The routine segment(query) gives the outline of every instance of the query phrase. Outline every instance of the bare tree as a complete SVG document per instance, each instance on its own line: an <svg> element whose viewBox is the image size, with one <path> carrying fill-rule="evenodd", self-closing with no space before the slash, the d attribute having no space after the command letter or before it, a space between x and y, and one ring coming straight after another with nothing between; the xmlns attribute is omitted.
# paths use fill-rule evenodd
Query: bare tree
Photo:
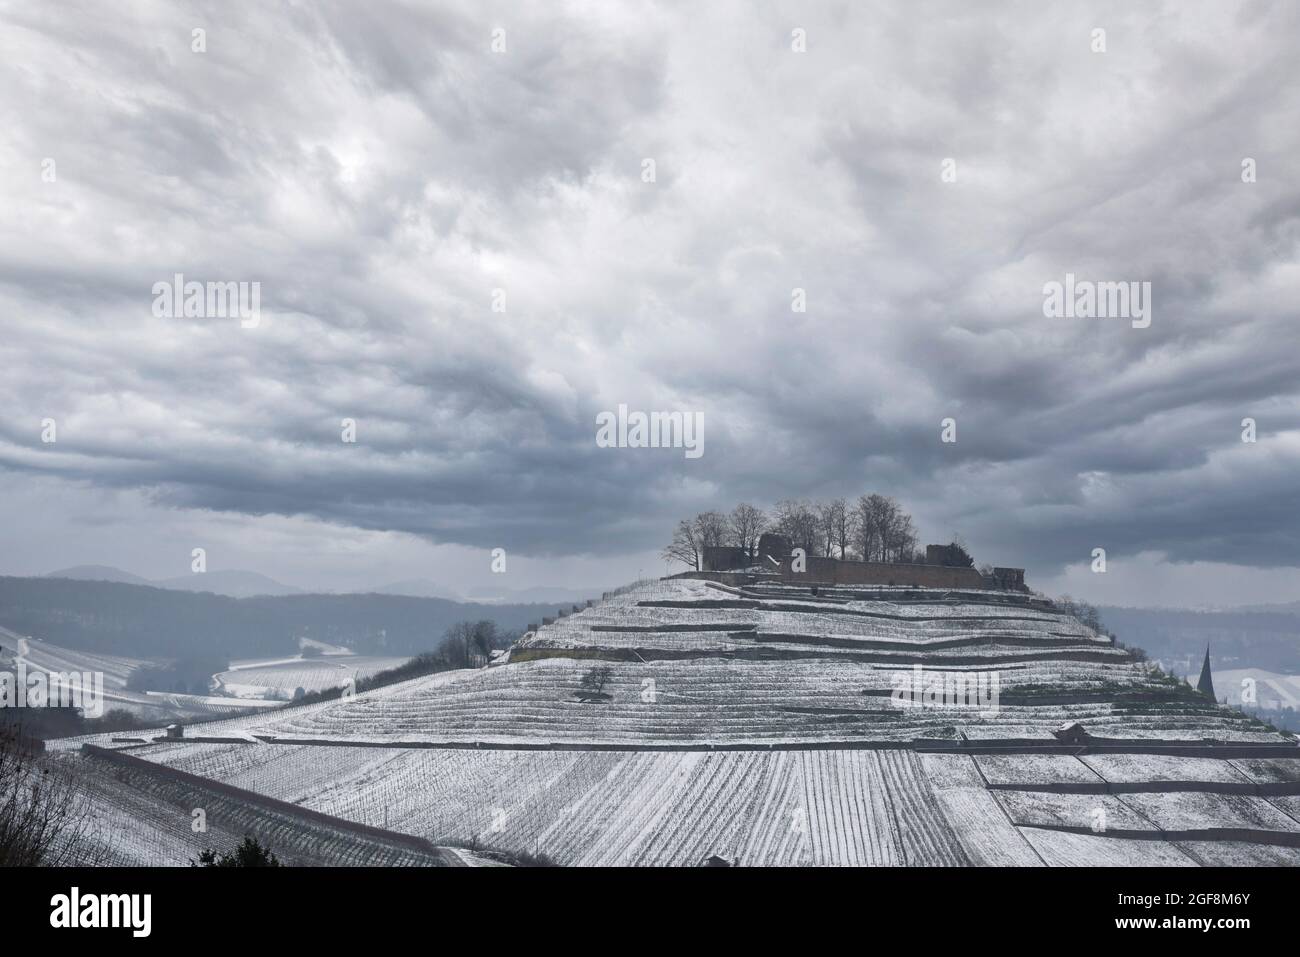
<svg viewBox="0 0 1300 957"><path fill-rule="evenodd" d="M612 676L612 669L607 666L599 666L591 669L583 677L580 682L580 689L575 696L582 702L605 702L611 700L611 696L604 692L604 688Z"/></svg>
<svg viewBox="0 0 1300 957"><path fill-rule="evenodd" d="M453 624L446 630L437 650L451 668L470 668L473 663L472 657L476 645L475 636L475 625L467 620Z"/></svg>
<svg viewBox="0 0 1300 957"><path fill-rule="evenodd" d="M895 562L911 560L918 539L911 516L903 510L895 499L872 493L859 498L854 508L857 522L857 544L863 559L868 561Z"/></svg>
<svg viewBox="0 0 1300 957"><path fill-rule="evenodd" d="M728 520L728 528L731 544L745 550L747 559L751 564L756 560L758 539L768 528L768 518L762 510L748 503L741 503L732 510Z"/></svg>
<svg viewBox="0 0 1300 957"><path fill-rule="evenodd" d="M828 556L846 559L855 554L865 561L912 562L918 539L912 519L894 499L871 493L851 504L843 498L814 503L786 498L777 502L770 514L749 503L740 503L726 516L713 510L679 522L669 545L661 552L663 557L699 571L703 566L703 552L706 547L728 545L742 549L749 563L758 560L757 547L761 535L769 530L786 537L794 548L803 548L810 557Z"/></svg>
<svg viewBox="0 0 1300 957"><path fill-rule="evenodd" d="M858 539L857 543L858 551L864 561L878 561L882 552L883 538L882 532L887 504L887 500L875 493L861 496L856 503Z"/></svg>
<svg viewBox="0 0 1300 957"><path fill-rule="evenodd" d="M809 556L817 556L821 554L818 516L813 508L806 502L786 499L778 502L775 507L776 515L775 530L791 541L792 547L803 548Z"/></svg>
<svg viewBox="0 0 1300 957"><path fill-rule="evenodd" d="M1055 604L1063 611L1073 616L1083 624L1095 632L1104 633L1104 626L1100 618L1098 608L1084 601L1077 601L1067 594L1062 596L1055 600Z"/></svg>
<svg viewBox="0 0 1300 957"><path fill-rule="evenodd" d="M36 750L38 743L25 740L15 726L1 726L0 731L0 866L83 866L103 863L104 847L92 837L94 829L89 801L70 765Z"/></svg>
<svg viewBox="0 0 1300 957"><path fill-rule="evenodd" d="M673 532L672 541L663 549L662 556L666 561L675 561L686 565L693 570L699 570L701 566L702 548L693 521L681 520Z"/></svg>
<svg viewBox="0 0 1300 957"><path fill-rule="evenodd" d="M886 561L901 562L910 561L917 542L916 532L911 516L900 509L895 501L889 500L892 507L884 531Z"/></svg>
<svg viewBox="0 0 1300 957"><path fill-rule="evenodd" d="M834 555L835 531L836 525L834 515L833 502L826 502L818 501L813 504L812 508L816 516L817 523L818 543L821 554L830 557Z"/></svg>
<svg viewBox="0 0 1300 957"><path fill-rule="evenodd" d="M728 529L727 519L722 513L715 511L709 511L697 515L695 519L697 534L701 547L715 547L725 545Z"/></svg>
<svg viewBox="0 0 1300 957"><path fill-rule="evenodd" d="M672 540L661 553L665 560L680 562L695 570L701 570L703 562L703 552L704 548L723 545L728 535L728 521L720 512L710 511L699 514L691 521L681 520L675 530Z"/></svg>
<svg viewBox="0 0 1300 957"><path fill-rule="evenodd" d="M839 557L845 559L849 558L855 535L857 514L845 498L838 498L829 503L830 522L832 530L832 544L838 549Z"/></svg>
<svg viewBox="0 0 1300 957"><path fill-rule="evenodd" d="M498 637L495 622L489 619L483 619L474 623L471 630L470 642L476 653L480 655L484 661L488 660L493 649L497 647Z"/></svg>

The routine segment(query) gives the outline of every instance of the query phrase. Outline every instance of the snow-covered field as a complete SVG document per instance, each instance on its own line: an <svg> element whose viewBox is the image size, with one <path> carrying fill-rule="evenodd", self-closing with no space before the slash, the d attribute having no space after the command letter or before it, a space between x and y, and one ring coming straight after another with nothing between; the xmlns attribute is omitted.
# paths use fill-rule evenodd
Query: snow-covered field
<svg viewBox="0 0 1300 957"><path fill-rule="evenodd" d="M744 864L1194 864L1254 856L1261 863L1300 863L1300 755L1291 739L1179 687L1071 618L1014 595L976 596L924 591L875 601L856 591L812 597L778 585L739 592L689 579L644 584L524 636L506 666L433 675L340 700L187 727L186 736L237 737L241 743L163 742L132 749L140 758L359 823L398 830L440 844L472 844L574 864L694 864L713 854ZM890 693L916 663L931 671L999 675L998 707L898 707ZM1095 738L1128 742L1147 753L1026 753L1027 742L1061 748L1053 734L1066 721L1078 722ZM595 701L581 696L596 669L609 669ZM1237 743L1232 756L1216 757L1207 740ZM1286 750L1241 758L1248 743ZM1093 827L1100 807L1112 836ZM1175 741L1198 753L1168 753ZM79 746L71 739L51 745L56 750Z"/></svg>
<svg viewBox="0 0 1300 957"><path fill-rule="evenodd" d="M920 754L910 750L840 750L708 753L499 751L322 747L305 745L166 744L135 751L141 757L360 823L388 827L438 843L475 844L514 853L542 853L563 864L691 865L714 853L741 864L941 864L1140 863L1198 863L1164 843L1162 830L1214 833L1216 829L1239 828L1286 837L1300 827L1272 798L1199 792L1058 793L1042 790L1043 776L1004 770L1001 789L987 790L988 756ZM1197 781L1240 773L1227 760L1212 774L1194 760L1183 779ZM1065 782L1104 780L1080 762L1075 770L1058 775ZM1165 783L1174 769L1162 760L1148 777ZM1108 840L1094 832L1099 808L1106 828L1123 834ZM1042 830L1084 832L1089 841L1041 834Z"/></svg>
<svg viewBox="0 0 1300 957"><path fill-rule="evenodd" d="M250 803L208 787L169 777L165 767L151 773L107 763L100 758L66 753L58 761L76 771L83 797L91 803L89 839L78 842L77 851L81 863L159 866L185 866L206 847L229 852L248 834L261 834L285 865L336 865L439 866L462 863L460 857L443 850L408 845L379 835L369 835L285 808L269 807ZM195 808L202 810L204 830L195 830Z"/></svg>
<svg viewBox="0 0 1300 957"><path fill-rule="evenodd" d="M145 660L101 654L66 648L35 638L20 636L8 630L0 629L0 669L14 670L16 653L20 650L19 639L23 637L24 661L29 672L99 674L103 676L103 710L126 709L145 721L157 721L162 724L184 717L216 715L221 710L194 702L180 702L177 696L154 696L144 692L127 690L127 681L135 668L152 663Z"/></svg>
<svg viewBox="0 0 1300 957"><path fill-rule="evenodd" d="M846 864L967 863L924 780L915 754L908 751L798 752L703 754L403 750L231 745L220 751L142 755L354 821L401 830L436 842L470 843L516 852L541 852L565 864L693 864L712 854L751 864Z"/></svg>
<svg viewBox="0 0 1300 957"><path fill-rule="evenodd" d="M345 686L350 680L354 682L382 671L398 667L408 661L408 657L342 655L329 655L313 658L296 658L262 662L253 661L234 663L231 669L215 676L220 690L237 697L263 697L269 692L276 692L289 699L299 687L306 692L321 691Z"/></svg>
<svg viewBox="0 0 1300 957"><path fill-rule="evenodd" d="M118 709L130 711L143 721L157 721L160 727L174 720L211 717L260 710L265 706L262 701L241 701L236 698L128 690L127 683L135 668L156 663L147 660L101 654L62 647L43 640L23 638L24 660L29 672L60 673L97 673L103 676L104 711ZM12 670L21 635L0 628L0 669ZM379 659L401 661L406 659Z"/></svg>
<svg viewBox="0 0 1300 957"><path fill-rule="evenodd" d="M797 603L786 594L772 600L782 629L780 641L732 640L730 632L705 630L746 612L755 634L768 635L763 598L738 597L701 580L669 580L640 587L531 633L515 646L509 666L432 675L321 707L294 708L253 717L239 726L260 734L346 744L461 743L542 746L554 743L701 744L911 741L918 739L1054 740L1050 734L1065 721L1079 721L1097 736L1146 740L1287 740L1239 714L1194 696L1178 698L1140 663L1064 615L1032 607L961 604L842 601L826 613L823 602L804 601L808 615L786 610ZM891 694L918 664L928 671L998 678L997 706L901 707ZM938 647L928 635L877 641L865 633L846 639L861 647L847 649L823 643L848 634L828 630L842 618L858 629L877 622L890 629L899 619L959 622L972 612L996 613L1022 630L1014 638L984 634L983 625L970 624L971 634L943 640L978 643ZM336 665L380 667L391 663L376 659L324 659L242 668L222 675L240 688L297 687L311 678L298 668L319 667L321 686L337 682ZM608 669L601 702L581 701L582 682L595 668ZM744 602L753 608L682 608L671 602ZM623 633L607 630L625 618L661 630Z"/></svg>
<svg viewBox="0 0 1300 957"><path fill-rule="evenodd" d="M1234 706L1242 706L1244 699L1254 697L1245 704L1249 709L1259 708L1274 710L1289 708L1300 709L1300 675L1281 674L1260 669L1233 669L1212 673L1216 692Z"/></svg>
<svg viewBox="0 0 1300 957"><path fill-rule="evenodd" d="M125 692L127 680L134 669L149 662L139 659L107 655L60 647L49 642L30 637L25 638L5 629L0 630L0 667L12 670L20 640L24 641L25 653L23 657L29 670L47 672L102 672L105 691Z"/></svg>

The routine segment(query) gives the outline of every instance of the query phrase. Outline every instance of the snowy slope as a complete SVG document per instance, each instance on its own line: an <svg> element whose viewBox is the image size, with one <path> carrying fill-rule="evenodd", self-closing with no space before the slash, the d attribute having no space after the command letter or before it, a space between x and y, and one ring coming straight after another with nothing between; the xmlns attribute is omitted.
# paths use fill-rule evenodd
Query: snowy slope
<svg viewBox="0 0 1300 957"><path fill-rule="evenodd" d="M1056 609L1021 595L821 589L817 596L782 585L732 589L689 578L641 584L524 636L503 667L438 674L340 700L186 728L192 736L239 737L235 743L165 742L132 749L137 757L360 823L401 831L440 844L464 844L549 857L564 864L693 865L713 853L742 864L1019 865L1135 864L1193 865L1226 859L1294 863L1300 839L1300 757L1291 739L1188 691ZM925 671L999 676L997 707L898 707L890 692L917 664ZM1053 734L1066 721L1079 722L1097 745L1063 746ZM583 700L584 679L600 667L610 669L597 698Z"/></svg>

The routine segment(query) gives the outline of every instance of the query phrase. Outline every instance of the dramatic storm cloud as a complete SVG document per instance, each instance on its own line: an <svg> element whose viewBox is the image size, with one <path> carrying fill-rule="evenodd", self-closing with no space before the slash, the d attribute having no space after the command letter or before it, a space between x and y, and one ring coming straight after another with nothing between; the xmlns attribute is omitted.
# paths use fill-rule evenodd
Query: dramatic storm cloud
<svg viewBox="0 0 1300 957"><path fill-rule="evenodd" d="M520 557L518 583L604 584L651 567L676 518L739 501L886 492L912 509L924 541L963 535L979 560L1028 567L1031 585L1065 581L1102 546L1129 587L1111 593L1075 575L1075 591L1139 601L1139 568L1197 568L1161 597L1191 603L1232 568L1287 568L1268 593L1282 600L1300 562L1300 263L1300 90L1292 80L1300 45L1300 11L1288 3L798 5L195 3L0 3L0 356L0 520L8 531L1 573L98 560L160 575L206 537L226 536L246 566L339 587L414 574L469 580L493 547ZM701 414L704 451L598 446L596 416L619 408ZM1045 284L1150 282L1150 321L1044 315ZM260 284L257 320L158 314L154 288L180 274L186 281ZM1257 442L1242 442L1244 418L1256 420ZM939 440L950 416L958 441Z"/></svg>

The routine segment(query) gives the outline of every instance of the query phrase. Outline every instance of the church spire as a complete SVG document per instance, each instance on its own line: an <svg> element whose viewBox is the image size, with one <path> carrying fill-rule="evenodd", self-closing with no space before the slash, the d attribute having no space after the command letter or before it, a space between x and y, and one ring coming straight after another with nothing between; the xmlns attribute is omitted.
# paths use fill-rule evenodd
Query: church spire
<svg viewBox="0 0 1300 957"><path fill-rule="evenodd" d="M1197 690L1213 700L1217 700L1212 681L1208 642L1203 664L1197 686Z"/></svg>

